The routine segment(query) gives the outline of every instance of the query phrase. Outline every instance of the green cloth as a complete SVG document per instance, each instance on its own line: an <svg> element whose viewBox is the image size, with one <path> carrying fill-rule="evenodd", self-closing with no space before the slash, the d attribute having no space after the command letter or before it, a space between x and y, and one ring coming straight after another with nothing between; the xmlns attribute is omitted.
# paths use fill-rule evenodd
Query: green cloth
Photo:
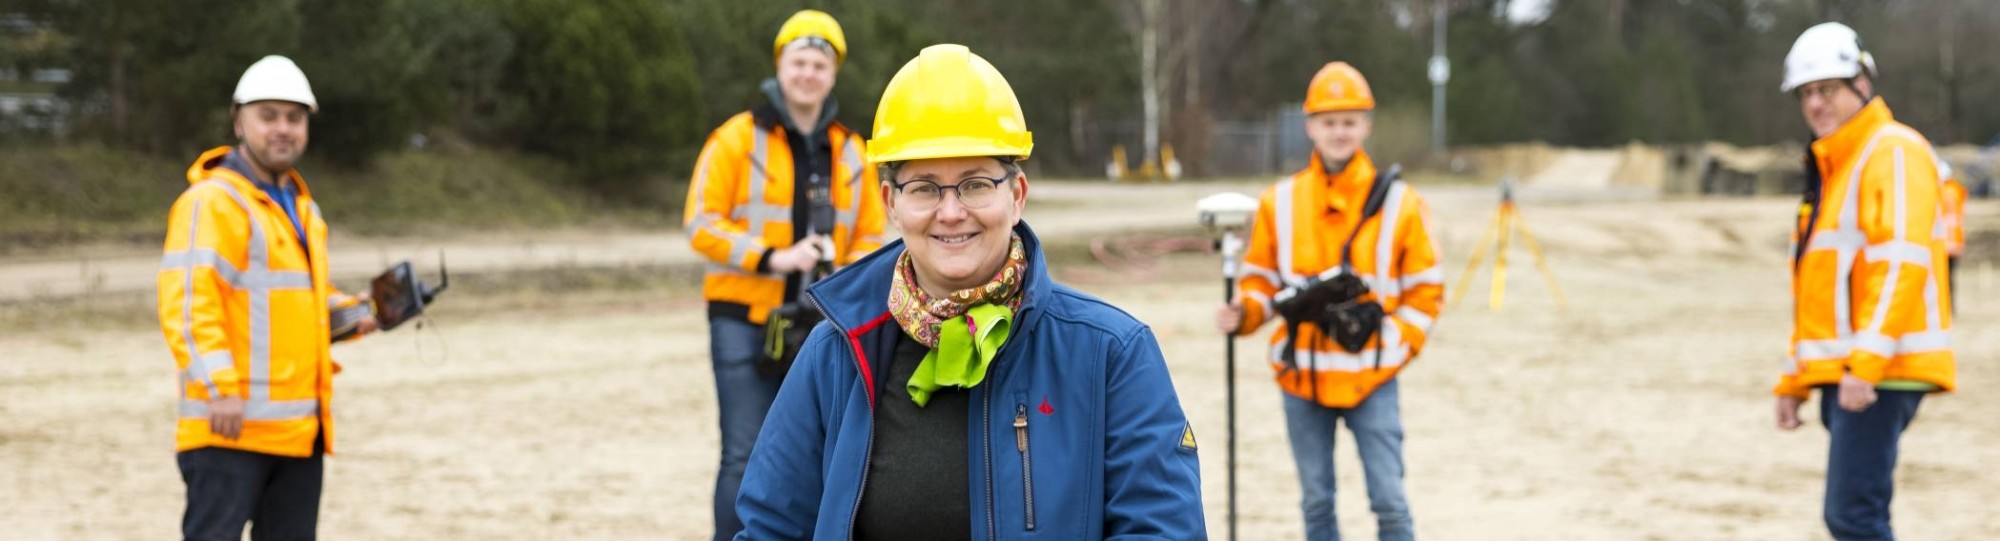
<svg viewBox="0 0 2000 541"><path fill-rule="evenodd" d="M1943 389L1938 385L1923 381L1903 379L1886 379L1875 385L1878 390L1918 392L1933 392Z"/></svg>
<svg viewBox="0 0 2000 541"><path fill-rule="evenodd" d="M925 356L907 384L907 390L914 402L920 407L925 406L933 392L944 387L972 388L981 382L998 351L1010 334L1013 311L1005 305L981 304L972 307L964 314L945 321L940 325L938 346Z"/></svg>

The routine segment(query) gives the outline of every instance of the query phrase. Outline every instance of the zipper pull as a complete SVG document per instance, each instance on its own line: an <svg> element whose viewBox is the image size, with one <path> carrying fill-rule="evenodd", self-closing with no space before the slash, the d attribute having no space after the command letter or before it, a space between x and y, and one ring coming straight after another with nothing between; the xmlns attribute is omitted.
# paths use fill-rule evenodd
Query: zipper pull
<svg viewBox="0 0 2000 541"><path fill-rule="evenodd" d="M1016 432L1017 450L1021 452L1025 453L1027 449L1027 407L1023 404L1017 404L1017 409L1015 418L1013 424Z"/></svg>

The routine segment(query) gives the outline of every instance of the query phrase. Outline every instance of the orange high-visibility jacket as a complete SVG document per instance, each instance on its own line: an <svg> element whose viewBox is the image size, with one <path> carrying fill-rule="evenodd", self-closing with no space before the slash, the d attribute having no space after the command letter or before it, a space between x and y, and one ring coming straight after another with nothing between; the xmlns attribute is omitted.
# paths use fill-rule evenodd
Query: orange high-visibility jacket
<svg viewBox="0 0 2000 541"><path fill-rule="evenodd" d="M1948 256L1955 258L1962 256L1965 245L1964 228L1965 205L1968 195L1967 188L1956 178L1946 178L1943 183L1941 195L1943 202L1941 221Z"/></svg>
<svg viewBox="0 0 2000 541"><path fill-rule="evenodd" d="M1377 216L1361 221L1362 209L1377 172L1365 153L1358 152L1345 170L1329 179L1316 153L1307 168L1276 184L1261 195L1238 293L1246 314L1238 332L1247 336L1275 316L1271 298L1288 285L1296 285L1341 263L1343 245L1355 228L1351 267L1360 275L1387 314L1380 333L1358 354L1347 353L1313 323L1301 323L1294 345L1297 370L1280 361L1287 330L1281 326L1271 337L1270 360L1280 387L1287 393L1333 408L1353 408L1417 356L1440 310L1444 289L1435 244L1428 231L1429 213L1426 203L1407 183L1395 182Z"/></svg>
<svg viewBox="0 0 2000 541"><path fill-rule="evenodd" d="M1950 337L1951 318L1949 285L1944 277L1946 252L1936 224L1942 213L1935 157L1928 141L1913 129L1895 121L1885 103L1877 97L1835 132L1812 143L1811 150L1820 179L1818 211L1803 205L1798 222L1805 238L1794 238L1793 292L1796 310L1789 358L1775 394L1805 398L1813 386L1837 384L1846 372L1873 383L1891 379L1929 382L1949 391L1955 388L1955 364Z"/></svg>
<svg viewBox="0 0 2000 541"><path fill-rule="evenodd" d="M340 370L329 353L329 309L349 306L358 301L335 290L327 278L327 225L302 177L295 171L287 173L298 189L297 211L305 229L307 247L302 247L287 212L247 178L221 165L233 148L221 147L206 151L187 171L189 186L172 206L157 285L161 329L181 372L176 451L215 446L289 457L311 456L315 438L323 435L326 453L333 453L333 429L329 407L332 396L332 376ZM210 433L208 400L218 395L246 399L244 422L240 438L232 441Z"/></svg>
<svg viewBox="0 0 2000 541"><path fill-rule="evenodd" d="M795 235L792 214L795 181L793 155L782 125L761 126L748 111L734 116L713 132L705 144L692 178L683 221L693 248L709 260L703 283L704 297L710 301L746 305L751 323L761 323L783 302L785 279L781 273L757 272L768 250L789 248ZM836 121L826 127L835 157L830 194L837 222L830 237L835 245L834 266L842 267L881 246L885 219L876 170L865 165L863 139Z"/></svg>

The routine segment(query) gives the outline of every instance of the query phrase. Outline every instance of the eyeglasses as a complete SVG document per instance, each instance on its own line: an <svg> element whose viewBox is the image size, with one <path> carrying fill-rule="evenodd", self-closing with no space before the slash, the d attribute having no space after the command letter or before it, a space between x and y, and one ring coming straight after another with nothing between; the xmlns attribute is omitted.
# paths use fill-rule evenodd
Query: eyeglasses
<svg viewBox="0 0 2000 541"><path fill-rule="evenodd" d="M1810 84L1795 88L1794 94L1798 101L1805 102L1810 98L1816 96L1822 100L1831 100L1842 90L1849 88L1845 85L1839 84Z"/></svg>
<svg viewBox="0 0 2000 541"><path fill-rule="evenodd" d="M997 200L1000 192L999 185L1007 181L1010 177L1000 178L970 177L964 179L955 186L944 186L930 181L914 180L894 185L899 195L899 203L919 212L927 212L935 209L944 199L944 194L947 190L955 192L960 204L968 209L977 209L987 207Z"/></svg>

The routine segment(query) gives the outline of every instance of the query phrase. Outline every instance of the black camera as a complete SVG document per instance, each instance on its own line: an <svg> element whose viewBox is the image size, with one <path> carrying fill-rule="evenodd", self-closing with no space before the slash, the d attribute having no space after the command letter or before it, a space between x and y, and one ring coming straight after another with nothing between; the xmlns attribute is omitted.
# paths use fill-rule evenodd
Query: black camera
<svg viewBox="0 0 2000 541"><path fill-rule="evenodd" d="M1365 282L1356 274L1343 267L1330 276L1323 275L1308 278L1304 285L1283 290L1273 299L1274 310L1287 321L1294 324L1308 322L1314 323L1346 351L1353 353L1359 353L1380 328L1385 312L1378 302L1359 300L1370 291Z"/></svg>

